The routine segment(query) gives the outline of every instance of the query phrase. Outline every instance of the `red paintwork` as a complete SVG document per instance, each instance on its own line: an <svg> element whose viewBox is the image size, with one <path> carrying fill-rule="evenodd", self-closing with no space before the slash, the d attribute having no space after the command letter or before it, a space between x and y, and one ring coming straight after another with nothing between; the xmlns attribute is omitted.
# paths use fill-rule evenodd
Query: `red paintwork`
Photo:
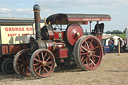
<svg viewBox="0 0 128 85"><path fill-rule="evenodd" d="M52 41L54 34L52 30L48 30L50 40L51 39Z"/></svg>
<svg viewBox="0 0 128 85"><path fill-rule="evenodd" d="M55 58L67 58L68 57L67 50L68 52L67 48L63 48L65 49L56 49L55 54L54 52Z"/></svg>
<svg viewBox="0 0 128 85"><path fill-rule="evenodd" d="M84 35L83 32L83 30L81 26L77 24L72 24L68 27L67 32L67 38L68 42L72 45L74 45L78 38L79 38ZM78 33L80 33L80 36L75 35Z"/></svg>
<svg viewBox="0 0 128 85"><path fill-rule="evenodd" d="M64 32L54 32L54 40L61 40L59 39L63 40L64 38Z"/></svg>
<svg viewBox="0 0 128 85"><path fill-rule="evenodd" d="M67 19L70 21L110 21L112 19L110 18L77 18L71 17Z"/></svg>
<svg viewBox="0 0 128 85"><path fill-rule="evenodd" d="M102 39L102 35L98 36L96 36L100 41Z"/></svg>

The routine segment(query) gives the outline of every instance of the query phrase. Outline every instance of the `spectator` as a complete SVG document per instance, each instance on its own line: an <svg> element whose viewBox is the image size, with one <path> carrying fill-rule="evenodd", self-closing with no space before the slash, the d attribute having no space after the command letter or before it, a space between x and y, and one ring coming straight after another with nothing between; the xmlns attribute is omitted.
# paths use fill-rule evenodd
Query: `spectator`
<svg viewBox="0 0 128 85"><path fill-rule="evenodd" d="M119 43L120 41L120 51L122 51L122 41L119 37L118 40Z"/></svg>
<svg viewBox="0 0 128 85"><path fill-rule="evenodd" d="M109 49L110 47L110 52L113 52L113 44L114 46L113 38L109 38L111 39L108 41Z"/></svg>
<svg viewBox="0 0 128 85"><path fill-rule="evenodd" d="M126 45L126 39L123 38L122 45L122 50L125 51Z"/></svg>

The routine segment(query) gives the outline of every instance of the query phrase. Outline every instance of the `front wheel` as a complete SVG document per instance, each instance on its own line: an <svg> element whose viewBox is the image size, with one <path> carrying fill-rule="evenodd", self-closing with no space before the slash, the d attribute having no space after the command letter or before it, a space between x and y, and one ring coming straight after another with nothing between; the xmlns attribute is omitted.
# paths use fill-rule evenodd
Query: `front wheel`
<svg viewBox="0 0 128 85"><path fill-rule="evenodd" d="M55 60L54 56L49 50L45 49L39 49L35 51L32 55L30 61L30 65L31 71L33 75L34 76L38 78L44 78L50 76L51 72L52 74L55 68Z"/></svg>
<svg viewBox="0 0 128 85"><path fill-rule="evenodd" d="M29 66L30 56L31 58L30 51L29 49L24 49L20 51L19 51L14 58L13 65L14 69L16 73L21 75L24 76L30 76L31 75L31 71Z"/></svg>

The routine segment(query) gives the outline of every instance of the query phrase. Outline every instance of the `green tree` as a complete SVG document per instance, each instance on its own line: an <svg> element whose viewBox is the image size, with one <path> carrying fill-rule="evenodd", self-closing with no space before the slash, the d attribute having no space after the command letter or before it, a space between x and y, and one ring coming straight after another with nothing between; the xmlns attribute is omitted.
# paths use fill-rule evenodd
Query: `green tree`
<svg viewBox="0 0 128 85"><path fill-rule="evenodd" d="M118 30L113 30L112 34L122 34L122 32Z"/></svg>
<svg viewBox="0 0 128 85"><path fill-rule="evenodd" d="M106 34L111 34L112 32L111 31L107 31Z"/></svg>

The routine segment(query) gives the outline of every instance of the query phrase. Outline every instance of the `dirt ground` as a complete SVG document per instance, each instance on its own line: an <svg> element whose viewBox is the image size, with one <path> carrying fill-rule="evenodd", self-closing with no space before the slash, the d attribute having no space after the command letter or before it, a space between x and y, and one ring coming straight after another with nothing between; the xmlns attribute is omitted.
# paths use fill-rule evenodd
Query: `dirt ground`
<svg viewBox="0 0 128 85"><path fill-rule="evenodd" d="M104 56L100 66L95 70L91 71L82 71L79 69L75 69L69 70L71 69L65 70L55 70L55 72L50 76L46 78L38 79L36 79L32 77L22 77L16 74L8 75L3 75L0 71L0 85L128 85L128 53L122 53L119 57L117 53L109 53Z"/></svg>

